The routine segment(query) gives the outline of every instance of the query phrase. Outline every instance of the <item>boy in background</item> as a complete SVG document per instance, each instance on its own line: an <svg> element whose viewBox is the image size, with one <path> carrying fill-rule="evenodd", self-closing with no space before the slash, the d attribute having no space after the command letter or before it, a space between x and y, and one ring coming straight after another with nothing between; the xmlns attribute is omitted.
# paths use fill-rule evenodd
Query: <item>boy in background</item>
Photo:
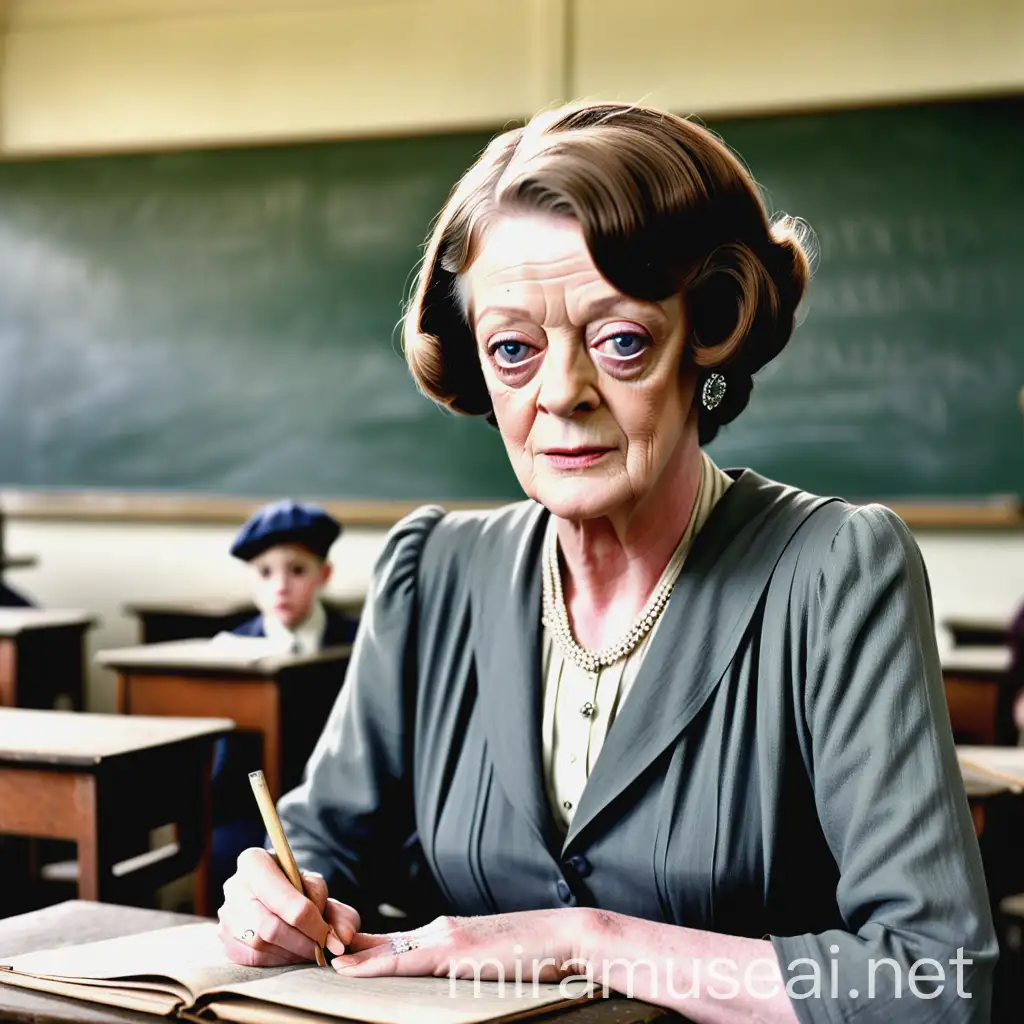
<svg viewBox="0 0 1024 1024"><path fill-rule="evenodd" d="M260 614L232 630L235 635L265 637L282 651L298 654L314 654L325 647L351 643L354 627L344 616L324 605L319 596L332 577L332 566L327 559L330 548L341 533L341 525L319 506L291 501L281 501L260 508L241 529L230 549L233 556L249 564L253 577L253 595Z"/></svg>
<svg viewBox="0 0 1024 1024"><path fill-rule="evenodd" d="M273 650L303 656L314 655L324 648L351 643L356 625L323 603L320 596L333 574L327 554L341 532L341 525L320 506L282 500L262 507L242 526L230 549L231 555L247 563L251 571L253 596L260 613L231 631L236 636L266 638ZM220 740L215 748L212 791L213 814L212 871L218 888L234 871L238 854L247 847L263 845L264 829L248 780L248 773L261 767L260 737L242 733Z"/></svg>

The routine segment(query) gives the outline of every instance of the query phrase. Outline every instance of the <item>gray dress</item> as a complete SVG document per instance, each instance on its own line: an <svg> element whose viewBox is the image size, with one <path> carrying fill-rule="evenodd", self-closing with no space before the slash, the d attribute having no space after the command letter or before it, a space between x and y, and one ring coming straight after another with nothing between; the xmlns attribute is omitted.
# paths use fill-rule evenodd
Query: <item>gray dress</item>
<svg viewBox="0 0 1024 1024"><path fill-rule="evenodd" d="M418 832L425 869L422 886L445 908L462 915L581 905L722 933L771 938L784 971L792 964L798 1016L808 1022L893 1020L894 966L876 966L869 1000L870 959L892 958L902 971L899 1021L987 1021L996 948L978 850L953 747L935 646L926 576L917 547L903 523L887 509L813 497L742 469L698 536L628 699L612 725L567 834L555 826L544 790L540 739L540 552L547 512L529 501L487 513L414 512L394 529L382 554L344 687L300 787L281 800L280 814L301 866L325 874L336 897L364 908L391 896L403 839ZM948 981L936 999L920 999L907 990L909 965L926 956L942 963ZM959 947L973 963L963 970L968 1000L958 997L951 960ZM819 964L822 997L814 998L812 970L801 957Z"/></svg>

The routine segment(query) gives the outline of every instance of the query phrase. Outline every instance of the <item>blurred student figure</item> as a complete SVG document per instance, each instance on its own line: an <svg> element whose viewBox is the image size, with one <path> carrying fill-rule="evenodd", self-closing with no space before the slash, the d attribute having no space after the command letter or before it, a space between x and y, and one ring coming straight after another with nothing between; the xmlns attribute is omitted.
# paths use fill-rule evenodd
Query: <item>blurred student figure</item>
<svg viewBox="0 0 1024 1024"><path fill-rule="evenodd" d="M242 526L230 549L231 555L249 564L253 596L260 613L231 631L234 636L264 638L271 650L303 656L313 655L327 647L351 643L356 625L323 603L321 595L333 575L328 557L330 548L342 532L341 525L320 506L282 500L262 507ZM246 847L263 844L264 831L248 781L248 773L261 767L261 744L258 736L241 733L220 741L216 747L213 771L213 819L212 868L217 886L234 872L238 854Z"/></svg>
<svg viewBox="0 0 1024 1024"><path fill-rule="evenodd" d="M1010 631L1010 645L1013 653L1010 672L1018 687L1012 708L1013 725L1016 729L1019 745L1024 745L1024 604L1022 604L1013 620Z"/></svg>
<svg viewBox="0 0 1024 1024"><path fill-rule="evenodd" d="M236 635L266 638L282 651L298 654L316 653L323 648L351 642L354 628L349 620L323 603L321 593L330 581L333 569L328 559L329 550L342 531L340 524L319 506L291 501L281 501L263 507L242 527L231 548L231 555L249 564L252 574L253 597L260 614L231 631Z"/></svg>

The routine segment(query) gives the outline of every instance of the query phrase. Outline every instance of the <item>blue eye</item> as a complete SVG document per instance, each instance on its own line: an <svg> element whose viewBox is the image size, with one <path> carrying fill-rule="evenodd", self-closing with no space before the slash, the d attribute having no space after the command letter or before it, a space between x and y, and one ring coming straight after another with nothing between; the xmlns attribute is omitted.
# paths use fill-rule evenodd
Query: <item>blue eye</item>
<svg viewBox="0 0 1024 1024"><path fill-rule="evenodd" d="M644 335L633 333L618 333L602 340L602 344L608 342L612 343L610 354L621 358L625 358L640 354L647 346L647 340Z"/></svg>
<svg viewBox="0 0 1024 1024"><path fill-rule="evenodd" d="M513 365L520 362L528 356L529 348L525 343L514 340L508 340L497 344L492 351L499 363L506 365Z"/></svg>

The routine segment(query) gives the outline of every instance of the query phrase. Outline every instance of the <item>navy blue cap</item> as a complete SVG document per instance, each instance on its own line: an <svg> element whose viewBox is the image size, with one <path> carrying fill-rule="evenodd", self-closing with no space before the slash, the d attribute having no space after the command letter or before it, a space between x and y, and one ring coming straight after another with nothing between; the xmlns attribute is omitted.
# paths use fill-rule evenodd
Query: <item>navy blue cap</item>
<svg viewBox="0 0 1024 1024"><path fill-rule="evenodd" d="M320 506L285 500L267 505L258 510L242 527L230 549L231 555L244 561L249 561L271 547L281 544L299 544L325 560L330 547L342 532L341 525Z"/></svg>

